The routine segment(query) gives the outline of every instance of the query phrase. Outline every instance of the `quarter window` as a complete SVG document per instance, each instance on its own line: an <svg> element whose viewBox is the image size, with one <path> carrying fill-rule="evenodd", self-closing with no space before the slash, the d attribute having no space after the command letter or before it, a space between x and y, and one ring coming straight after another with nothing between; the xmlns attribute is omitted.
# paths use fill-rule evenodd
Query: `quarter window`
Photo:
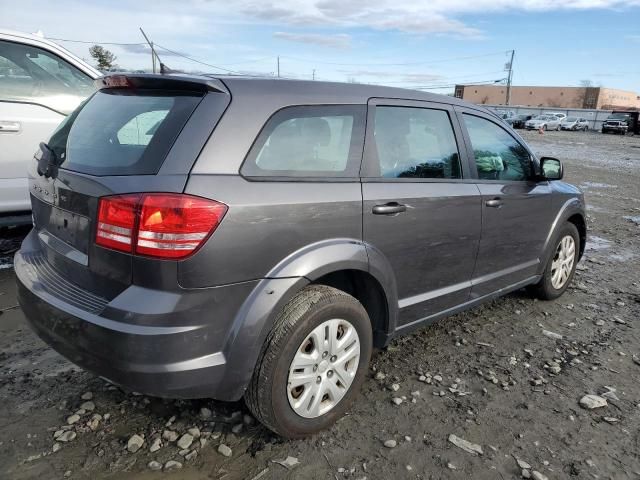
<svg viewBox="0 0 640 480"><path fill-rule="evenodd" d="M464 114L463 118L471 141L479 179L492 180L526 180L532 176L532 165L530 156L527 150L517 141L503 129L494 123L480 117Z"/></svg>
<svg viewBox="0 0 640 480"><path fill-rule="evenodd" d="M448 113L443 110L407 107L378 106L375 112L375 128L374 133L380 172L380 176L388 178L411 178L452 179L461 178L459 155L451 122Z"/></svg>
<svg viewBox="0 0 640 480"><path fill-rule="evenodd" d="M0 100L19 102L37 103L64 114L70 113L87 97L95 90L92 79L77 69L56 56L36 47L4 41L0 41Z"/></svg>
<svg viewBox="0 0 640 480"><path fill-rule="evenodd" d="M358 177L364 134L364 123L365 107L353 105L337 105L335 106L301 106L284 108L272 116L259 135L241 170L245 176L297 177Z"/></svg>

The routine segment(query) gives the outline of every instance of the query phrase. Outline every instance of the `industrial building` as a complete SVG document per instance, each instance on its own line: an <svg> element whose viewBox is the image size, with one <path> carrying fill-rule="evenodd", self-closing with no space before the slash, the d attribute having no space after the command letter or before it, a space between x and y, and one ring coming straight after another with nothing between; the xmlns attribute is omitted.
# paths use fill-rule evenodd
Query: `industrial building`
<svg viewBox="0 0 640 480"><path fill-rule="evenodd" d="M551 107L573 109L591 109L606 110L629 109L640 109L640 95L634 92L601 87L562 87L540 86L511 86L509 105L532 107ZM507 105L507 86L501 85L455 85L454 96L476 104Z"/></svg>

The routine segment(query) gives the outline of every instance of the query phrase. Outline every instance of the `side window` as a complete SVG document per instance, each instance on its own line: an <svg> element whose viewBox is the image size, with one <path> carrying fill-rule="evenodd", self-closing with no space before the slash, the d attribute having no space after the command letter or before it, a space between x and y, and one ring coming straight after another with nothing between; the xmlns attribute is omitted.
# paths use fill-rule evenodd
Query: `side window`
<svg viewBox="0 0 640 480"><path fill-rule="evenodd" d="M289 107L276 112L267 122L257 139L241 169L241 174L249 176L294 177L358 177L364 137L364 126L365 106L351 105L336 105L334 106L303 106Z"/></svg>
<svg viewBox="0 0 640 480"><path fill-rule="evenodd" d="M516 140L503 129L494 123L482 118L467 114L463 114L464 121L471 141L479 178L489 180L526 180L532 176L532 163L528 151Z"/></svg>
<svg viewBox="0 0 640 480"><path fill-rule="evenodd" d="M92 79L53 54L36 47L4 41L0 41L0 100L37 103L62 113L67 114L74 110L79 104L95 90Z"/></svg>
<svg viewBox="0 0 640 480"><path fill-rule="evenodd" d="M461 178L461 170L458 150L452 125L448 113L443 110L410 107L378 106L375 111L375 123L374 134L381 178L427 178L454 179Z"/></svg>

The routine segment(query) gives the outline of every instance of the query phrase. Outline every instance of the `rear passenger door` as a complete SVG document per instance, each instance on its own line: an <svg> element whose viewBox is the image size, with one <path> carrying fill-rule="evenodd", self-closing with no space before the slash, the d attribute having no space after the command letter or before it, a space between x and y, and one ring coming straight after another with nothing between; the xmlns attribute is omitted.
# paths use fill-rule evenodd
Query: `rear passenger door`
<svg viewBox="0 0 640 480"><path fill-rule="evenodd" d="M477 179L477 184L482 196L482 234L471 294L472 298L477 298L530 279L538 272L543 245L549 230L551 209L551 190L548 182L537 179L535 158L521 140L488 114L475 110L458 108L460 122L464 129L469 155L469 162Z"/></svg>
<svg viewBox="0 0 640 480"><path fill-rule="evenodd" d="M369 248L378 249L389 262L396 279L400 311L398 324L400 328L422 320L468 300L471 276L474 268L481 230L481 200L475 180L470 179L464 144L461 140L460 130L452 108L446 104L373 98L369 103L364 159L361 174L363 198L363 237Z"/></svg>

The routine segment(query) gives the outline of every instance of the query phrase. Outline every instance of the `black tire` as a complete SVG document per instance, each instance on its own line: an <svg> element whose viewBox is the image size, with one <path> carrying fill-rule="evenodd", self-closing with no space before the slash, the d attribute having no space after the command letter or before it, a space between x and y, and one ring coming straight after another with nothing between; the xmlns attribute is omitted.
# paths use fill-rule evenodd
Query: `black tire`
<svg viewBox="0 0 640 480"><path fill-rule="evenodd" d="M548 260L541 280L536 284L530 287L531 292L538 298L542 300L553 300L561 296L566 290L571 283L573 279L578 261L578 257L580 249L580 238L579 233L575 225L571 223L567 223L555 234L552 244L552 250ZM572 268L566 281L561 288L557 289L552 285L551 277L552 265L561 240L568 235L572 236L575 243L575 256Z"/></svg>
<svg viewBox="0 0 640 480"><path fill-rule="evenodd" d="M360 302L353 297L340 290L322 285L310 285L298 293L286 304L266 339L256 365L252 379L245 395L245 403L257 419L272 431L286 438L300 438L311 435L329 427L344 414L358 394L367 373L372 350L372 330L369 316ZM341 400L328 412L316 418L305 418L297 414L289 403L287 388L289 369L294 356L302 343L312 330L325 321L336 318L345 319L356 329L360 342L360 356L355 376L351 385Z"/></svg>

